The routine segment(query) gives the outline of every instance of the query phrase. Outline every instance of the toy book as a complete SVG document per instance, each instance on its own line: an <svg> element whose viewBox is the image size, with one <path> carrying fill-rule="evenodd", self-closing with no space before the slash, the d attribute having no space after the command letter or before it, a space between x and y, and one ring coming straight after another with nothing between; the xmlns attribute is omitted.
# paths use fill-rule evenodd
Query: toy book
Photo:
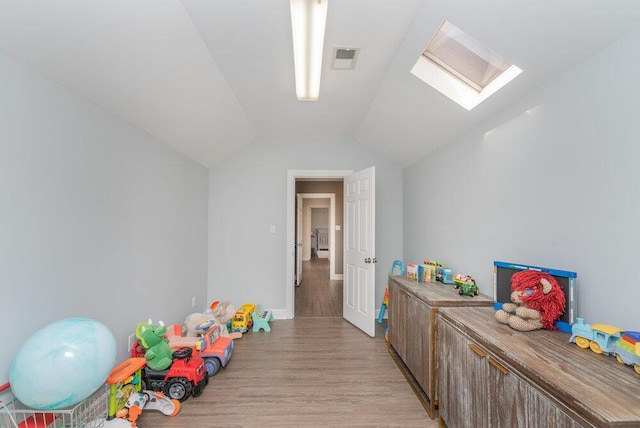
<svg viewBox="0 0 640 428"><path fill-rule="evenodd" d="M432 274L434 278L435 276L435 272L434 267L430 265L423 264L418 266L418 281L420 282L427 283L431 283L432 281L431 282Z"/></svg>
<svg viewBox="0 0 640 428"><path fill-rule="evenodd" d="M418 268L416 264L407 264L406 267L406 271L407 277L408 279L417 280L418 278Z"/></svg>

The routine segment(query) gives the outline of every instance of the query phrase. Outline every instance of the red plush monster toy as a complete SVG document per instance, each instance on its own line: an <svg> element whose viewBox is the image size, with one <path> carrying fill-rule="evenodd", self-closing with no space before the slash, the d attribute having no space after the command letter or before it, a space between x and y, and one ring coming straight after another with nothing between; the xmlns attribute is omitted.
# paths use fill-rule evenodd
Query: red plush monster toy
<svg viewBox="0 0 640 428"><path fill-rule="evenodd" d="M542 328L552 330L558 328L553 324L563 313L565 309L565 295L557 281L549 274L533 270L524 270L514 274L511 279L511 303L503 303L503 309L497 311L495 315L498 322L506 324L518 331L530 331Z"/></svg>

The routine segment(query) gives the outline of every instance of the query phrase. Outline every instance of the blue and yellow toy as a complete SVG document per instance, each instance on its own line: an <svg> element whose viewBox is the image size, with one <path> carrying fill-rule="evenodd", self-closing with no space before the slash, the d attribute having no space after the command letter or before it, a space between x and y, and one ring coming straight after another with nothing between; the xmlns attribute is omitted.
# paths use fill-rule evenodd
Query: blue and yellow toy
<svg viewBox="0 0 640 428"><path fill-rule="evenodd" d="M590 348L594 353L615 356L619 363L633 366L636 373L640 374L640 332L627 331L626 332L619 328L608 324L594 324L592 325L585 323L583 318L577 318L575 323L572 327L572 335L569 342L575 343L581 348L585 349Z"/></svg>

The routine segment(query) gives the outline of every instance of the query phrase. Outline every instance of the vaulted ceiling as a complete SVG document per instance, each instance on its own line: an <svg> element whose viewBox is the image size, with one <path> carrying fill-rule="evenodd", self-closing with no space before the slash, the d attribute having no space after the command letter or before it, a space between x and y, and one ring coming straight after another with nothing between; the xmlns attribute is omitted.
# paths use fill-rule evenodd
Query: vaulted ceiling
<svg viewBox="0 0 640 428"><path fill-rule="evenodd" d="M214 166L242 147L261 140L322 140L355 141L381 154L403 167L426 155L594 53L640 26L640 2L627 0L329 0L324 62L320 95L318 102L298 102L295 95L289 0L0 0L0 51L144 131L203 165ZM409 73L411 68L444 18L522 68L524 72L510 84L469 113ZM358 47L360 51L355 70L331 70L332 47Z"/></svg>

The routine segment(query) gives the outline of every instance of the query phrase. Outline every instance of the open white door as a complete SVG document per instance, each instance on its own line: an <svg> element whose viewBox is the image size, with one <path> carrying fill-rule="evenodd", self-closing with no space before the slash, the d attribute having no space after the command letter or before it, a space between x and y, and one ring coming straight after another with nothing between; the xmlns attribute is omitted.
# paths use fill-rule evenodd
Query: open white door
<svg viewBox="0 0 640 428"><path fill-rule="evenodd" d="M302 259L303 251L302 253L303 245L303 203L304 199L301 194L297 194L296 217L296 246L295 250L296 266L295 285L298 286L302 283L303 266Z"/></svg>
<svg viewBox="0 0 640 428"><path fill-rule="evenodd" d="M344 272L343 317L372 337L375 336L375 189L375 168L371 167L348 176L344 180Z"/></svg>

